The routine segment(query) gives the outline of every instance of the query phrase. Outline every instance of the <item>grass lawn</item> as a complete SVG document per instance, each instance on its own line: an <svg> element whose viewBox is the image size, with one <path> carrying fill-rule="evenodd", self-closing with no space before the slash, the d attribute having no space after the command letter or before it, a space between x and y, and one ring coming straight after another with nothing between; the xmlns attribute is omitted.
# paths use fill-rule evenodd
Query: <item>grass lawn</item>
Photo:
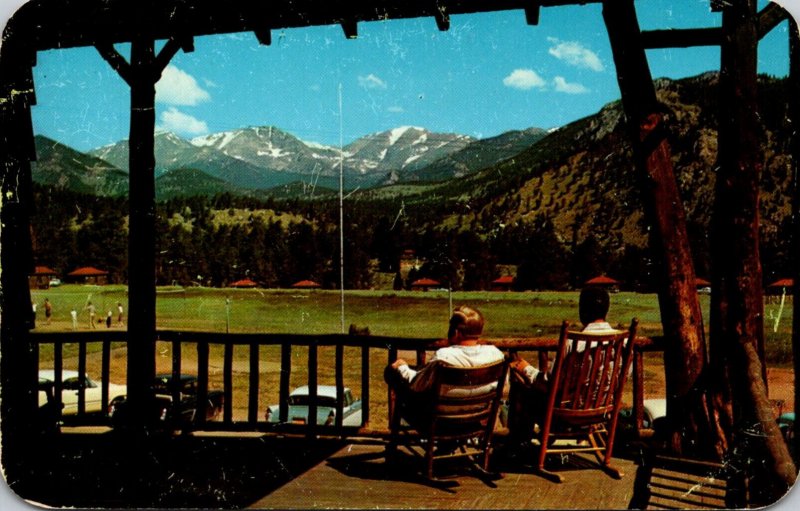
<svg viewBox="0 0 800 511"><path fill-rule="evenodd" d="M486 337L511 337L548 335L556 333L563 318L577 322L577 292L454 292L451 297L446 291L398 291L346 291L345 296L345 328L351 324L369 328L373 335L420 337L434 337L444 335L452 301L453 305L468 304L481 310L487 320ZM157 292L157 327L161 329L212 331L283 333L334 333L340 331L340 295L338 291L314 291L162 287ZM107 311L111 311L114 318L111 328L116 328L116 303L121 302L127 313L127 292L125 286L94 286L64 285L57 288L32 291L32 297L39 305L37 328L50 331L68 331L72 329L70 310L75 309L79 316L79 329L89 329L87 305L89 300L97 307L97 318L105 318ZM657 296L623 292L613 294L609 318L612 323L628 323L633 316L639 317L645 335L659 335L661 330ZM53 317L50 325L44 324L42 303L47 297L53 306ZM791 310L786 307L784 325L789 326ZM707 310L708 296L701 296L701 304Z"/></svg>

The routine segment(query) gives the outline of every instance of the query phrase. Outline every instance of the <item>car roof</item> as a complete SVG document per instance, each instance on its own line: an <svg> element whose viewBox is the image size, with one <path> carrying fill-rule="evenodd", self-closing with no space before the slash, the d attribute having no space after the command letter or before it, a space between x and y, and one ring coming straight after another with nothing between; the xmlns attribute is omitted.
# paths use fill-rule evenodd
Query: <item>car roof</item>
<svg viewBox="0 0 800 511"><path fill-rule="evenodd" d="M667 409L667 403L665 398L653 398L651 399L645 399L643 403L645 407L649 411L651 416L653 420L666 416Z"/></svg>
<svg viewBox="0 0 800 511"><path fill-rule="evenodd" d="M336 386L330 385L317 385L317 394L318 396L334 398L336 397ZM309 386L305 385L295 389L291 392L290 396L301 395L309 395ZM350 388L345 388L344 391L345 393L350 392Z"/></svg>
<svg viewBox="0 0 800 511"><path fill-rule="evenodd" d="M159 374L155 376L156 380L165 381L163 382L168 382L172 381L172 373L162 373L164 374ZM198 378L194 375L186 374L179 374L179 380L183 382L193 380Z"/></svg>
<svg viewBox="0 0 800 511"><path fill-rule="evenodd" d="M55 380L55 370L39 370L39 379L45 379L51 382ZM78 378L78 371L72 370L62 370L62 380L69 378Z"/></svg>

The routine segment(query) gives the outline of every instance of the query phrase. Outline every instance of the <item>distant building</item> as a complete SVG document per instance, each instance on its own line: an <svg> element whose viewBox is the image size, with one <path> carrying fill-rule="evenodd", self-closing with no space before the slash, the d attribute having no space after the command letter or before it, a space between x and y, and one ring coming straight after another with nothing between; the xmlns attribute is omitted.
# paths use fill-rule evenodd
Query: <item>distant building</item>
<svg viewBox="0 0 800 511"><path fill-rule="evenodd" d="M315 289L322 288L320 284L314 281L310 280L303 280L293 283L291 287L295 289Z"/></svg>
<svg viewBox="0 0 800 511"><path fill-rule="evenodd" d="M241 279L231 283L229 287L238 288L253 288L257 287L257 283L252 280L248 279Z"/></svg>
<svg viewBox="0 0 800 511"><path fill-rule="evenodd" d="M104 285L108 284L108 278L109 272L92 267L81 267L68 274L67 275L66 279L71 282L87 284Z"/></svg>
<svg viewBox="0 0 800 511"><path fill-rule="evenodd" d="M785 292L787 294L792 294L793 289L794 285L794 280L790 278L786 278L775 281L767 286L767 294L781 294Z"/></svg>
<svg viewBox="0 0 800 511"><path fill-rule="evenodd" d="M422 291L426 291L430 288L436 288L441 287L441 282L428 278L422 278L412 282L411 287L413 289L421 289Z"/></svg>
<svg viewBox="0 0 800 511"><path fill-rule="evenodd" d="M55 278L56 278L57 274L54 270L46 266L36 266L33 273L29 275L29 288L46 289L50 288L50 281Z"/></svg>
<svg viewBox="0 0 800 511"><path fill-rule="evenodd" d="M596 286L603 287L607 289L612 292L616 292L619 290L619 286L621 282L615 279L608 277L604 275L599 276L595 277L588 280L583 284L586 286Z"/></svg>
<svg viewBox="0 0 800 511"><path fill-rule="evenodd" d="M510 275L504 275L492 281L491 286L492 291L510 291L513 286L515 281L515 277Z"/></svg>

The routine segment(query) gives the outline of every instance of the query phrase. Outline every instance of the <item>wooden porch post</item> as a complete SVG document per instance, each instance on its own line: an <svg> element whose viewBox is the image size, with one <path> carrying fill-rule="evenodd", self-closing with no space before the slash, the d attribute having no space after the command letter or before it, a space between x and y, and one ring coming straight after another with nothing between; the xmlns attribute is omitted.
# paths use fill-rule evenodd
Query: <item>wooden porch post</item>
<svg viewBox="0 0 800 511"><path fill-rule="evenodd" d="M156 56L153 37L147 34L140 34L132 41L130 64L109 44L96 44L98 51L129 85L131 90L131 105L129 151L129 259L128 281L129 305L127 370L129 418L132 427L141 428L154 419L148 411L152 409L149 405L154 398L151 386L155 374L156 307L155 232L155 168L154 145L155 117L155 86L164 68L178 50L192 51L191 40L170 39Z"/></svg>
<svg viewBox="0 0 800 511"><path fill-rule="evenodd" d="M763 280L759 249L759 181L763 169L762 132L758 114L757 81L758 18L756 0L742 0L728 3L723 8L723 41L721 54L720 99L721 104L718 152L718 167L711 232L712 262L711 343L712 364L722 377L712 379L717 399L722 402L730 391L731 413L728 425L732 442L755 444L755 449L766 450L770 473L776 492L787 491L795 479L795 468L775 422L767 396L763 325ZM746 433L755 428L761 437Z"/></svg>
<svg viewBox="0 0 800 511"><path fill-rule="evenodd" d="M790 250L791 260L796 263L792 265L794 282L793 295L792 348L794 364L794 374L800 375L800 264L796 264L800 259L800 97L796 94L789 96L789 113L793 128L791 135L791 168L792 178L791 185L793 189L792 200L792 244ZM794 91L800 90L800 34L797 23L790 18L790 55L789 90ZM794 411L799 410L800 380L797 376L794 379ZM800 451L796 437L792 446L796 459Z"/></svg>
<svg viewBox="0 0 800 511"><path fill-rule="evenodd" d="M0 56L0 114L4 128L0 137L0 156L4 164L0 171L0 186L2 210L0 233L2 317L0 321L0 397L3 464L7 481L12 488L25 481L43 448L36 436L38 399L36 386L37 352L28 335L32 314L28 277L34 267L29 221L32 207L31 172L30 162L36 158L30 111L31 105L35 104L32 71L36 53L24 47L20 41L22 34L13 30L15 19L11 19L7 33L11 35L4 42Z"/></svg>
<svg viewBox="0 0 800 511"><path fill-rule="evenodd" d="M668 341L665 347L665 363L668 409L673 450L679 452L689 446L692 453L718 458L726 451L725 439L708 409L701 377L706 367L706 353L702 315L696 293L695 276L686 226L685 214L674 174L666 129L644 49L633 0L606 0L603 5L603 14L608 31L637 168L640 176L645 212L652 227L650 239L653 254L660 258L659 289L659 302L664 333Z"/></svg>
<svg viewBox="0 0 800 511"><path fill-rule="evenodd" d="M155 324L156 320L155 257L155 168L154 145L155 115L155 84L158 78L154 72L154 41L146 36L131 42L131 105L129 151L129 287L128 392L132 420L148 417L147 404L152 397L151 384L155 375Z"/></svg>

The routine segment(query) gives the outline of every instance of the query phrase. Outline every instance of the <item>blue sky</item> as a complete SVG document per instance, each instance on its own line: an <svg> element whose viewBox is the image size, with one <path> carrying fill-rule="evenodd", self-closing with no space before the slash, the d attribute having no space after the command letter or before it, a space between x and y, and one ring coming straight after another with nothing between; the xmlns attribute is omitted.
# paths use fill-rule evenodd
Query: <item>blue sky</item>
<svg viewBox="0 0 800 511"><path fill-rule="evenodd" d="M420 126L436 132L460 133L480 138L529 127L554 128L590 114L619 97L614 65L599 5L542 8L539 26L527 26L523 11L453 16L449 32L439 32L432 18L359 24L358 39L346 40L339 26L318 27L273 31L271 46L260 46L252 33L195 38L195 52L176 55L157 86L157 126L187 138L249 126L275 125L307 141L338 145L340 136L338 90L342 90L344 144L365 135L404 125ZM40 52L34 73L38 104L33 109L35 133L49 136L81 151L128 138L129 96L128 88L92 48ZM720 14L709 12L708 0L638 0L637 5L642 29L719 26ZM713 48L648 51L653 76L684 77L719 68L719 49ZM759 44L759 71L783 77L788 72L787 22L782 24ZM118 51L126 55L129 49L121 44Z"/></svg>

